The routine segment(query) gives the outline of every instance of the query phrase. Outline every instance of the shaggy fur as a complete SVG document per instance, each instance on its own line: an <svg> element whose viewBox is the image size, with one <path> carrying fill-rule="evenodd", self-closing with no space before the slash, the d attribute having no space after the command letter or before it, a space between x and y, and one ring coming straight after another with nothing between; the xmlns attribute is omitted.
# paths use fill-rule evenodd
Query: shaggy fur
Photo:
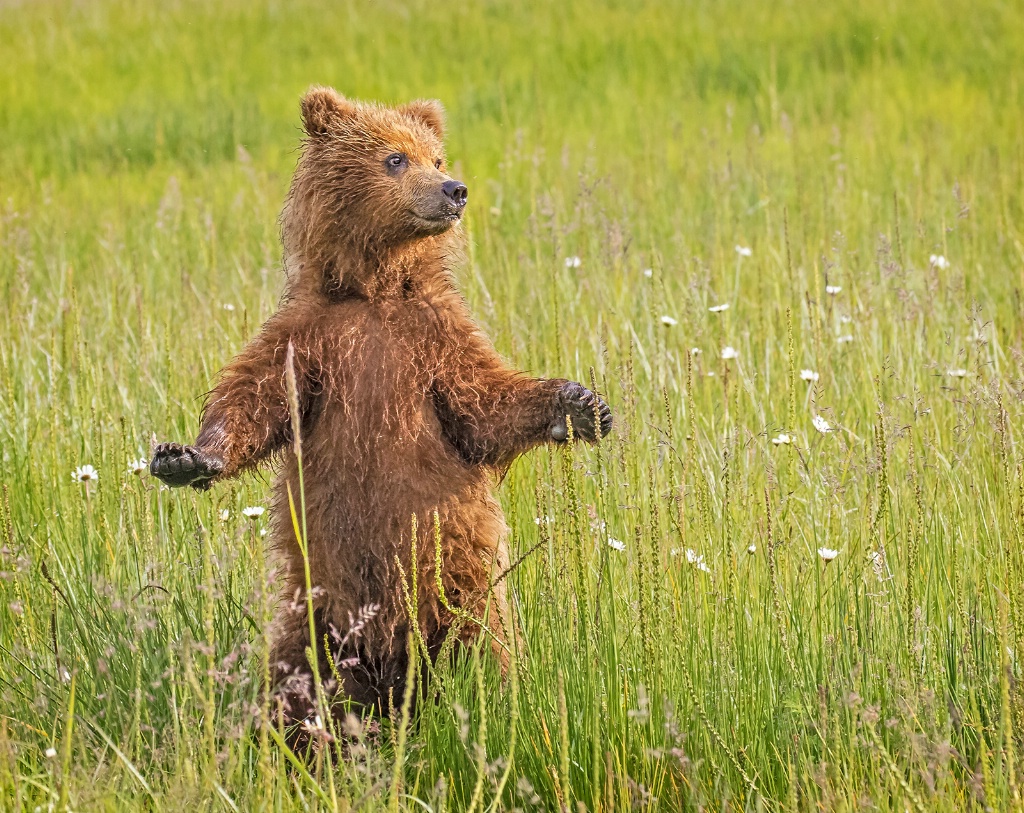
<svg viewBox="0 0 1024 813"><path fill-rule="evenodd" d="M420 101L396 109L351 102L327 88L313 88L301 102L306 139L282 217L286 287L280 307L238 357L225 367L204 408L200 433L193 446L168 443L156 448L150 470L165 483L203 488L279 456L270 514L270 540L280 559L281 603L272 634L272 678L289 720L303 720L312 709L303 562L290 520L288 489L298 498L298 465L293 451L285 369L291 344L300 410L308 541L319 651L325 633L332 636L345 696L365 704L387 704L389 688L400 698L405 671L408 624L396 556L410 573L412 515L418 517L418 625L434 657L455 622L436 590L433 514L438 512L443 556L442 581L449 602L486 621L494 635L494 649L503 662L507 606L502 585L492 583L507 565L506 526L492 490L513 458L540 443L565 440L568 415L579 438L592 441L610 431L611 415L603 401L581 385L559 379L535 379L507 367L471 318L449 272L460 243L460 205L444 194L443 111L438 102ZM458 632L462 639L481 633L471 623ZM395 154L406 156L404 168L388 165ZM344 635L356 623L359 635Z"/></svg>

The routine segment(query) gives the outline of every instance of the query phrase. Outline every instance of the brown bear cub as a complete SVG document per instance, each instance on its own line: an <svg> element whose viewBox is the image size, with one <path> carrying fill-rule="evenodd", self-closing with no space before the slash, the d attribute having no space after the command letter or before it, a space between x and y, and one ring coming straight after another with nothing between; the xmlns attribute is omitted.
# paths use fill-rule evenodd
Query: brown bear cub
<svg viewBox="0 0 1024 813"><path fill-rule="evenodd" d="M312 88L302 100L304 145L281 219L286 283L281 305L242 352L224 368L205 405L195 445L161 444L154 451L150 472L168 485L205 489L275 456L279 462L270 508L270 540L279 557L280 605L272 633L272 687L289 722L305 720L314 708L304 566L289 511L289 488L298 506L298 463L293 446L285 359L291 355L299 408L309 563L321 677L335 695L387 710L389 688L399 703L407 667L408 616L397 558L410 575L413 515L417 517L418 624L432 658L454 625L461 641L480 635L481 628L456 620L448 605L487 623L494 650L505 664L507 612L503 583L493 584L508 565L505 522L492 490L514 458L541 443L567 440L567 415L577 438L593 442L610 431L612 420L607 404L582 385L561 379L536 379L506 366L472 318L452 279L468 188L447 174L443 146L443 108L435 101L418 101L395 109L350 101L328 88ZM439 595L435 573L435 510L440 530L444 599ZM338 686L323 650L326 635L342 685Z"/></svg>

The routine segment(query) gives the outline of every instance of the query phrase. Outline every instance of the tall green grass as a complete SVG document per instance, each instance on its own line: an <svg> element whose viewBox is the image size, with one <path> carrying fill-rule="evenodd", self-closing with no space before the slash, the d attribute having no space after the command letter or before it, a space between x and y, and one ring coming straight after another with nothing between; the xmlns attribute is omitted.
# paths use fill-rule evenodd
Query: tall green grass
<svg viewBox="0 0 1024 813"><path fill-rule="evenodd" d="M0 12L0 500L0 810L261 809L1020 810L1024 771L1024 479L1022 475L1024 275L1024 10L1012 3L547 3L545 4L7 3ZM538 450L516 464L500 488L515 557L539 546L508 578L517 617L514 678L503 683L485 652L444 665L409 721L369 737L351 720L348 759L298 768L256 723L263 642L274 588L259 536L265 520L241 512L266 501L267 479L249 478L203 494L168 490L127 470L152 441L193 437L201 398L217 371L274 309L282 284L276 220L299 144L297 98L311 82L385 102L437 96L449 107L450 158L470 189L470 253L458 277L482 324L511 361L538 374L593 378L617 414L613 435L596 449ZM100 471L87 487L70 476L85 463Z"/></svg>

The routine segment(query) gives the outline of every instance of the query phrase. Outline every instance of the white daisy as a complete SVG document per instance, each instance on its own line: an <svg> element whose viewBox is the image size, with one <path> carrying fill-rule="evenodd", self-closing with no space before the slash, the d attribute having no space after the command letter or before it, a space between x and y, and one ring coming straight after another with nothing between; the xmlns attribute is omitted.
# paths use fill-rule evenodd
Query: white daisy
<svg viewBox="0 0 1024 813"><path fill-rule="evenodd" d="M792 443L792 436L787 433L782 432L774 438L773 437L771 442L775 445L787 445Z"/></svg>
<svg viewBox="0 0 1024 813"><path fill-rule="evenodd" d="M230 517L230 510L226 508L219 511L219 519L223 522L227 522Z"/></svg>
<svg viewBox="0 0 1024 813"><path fill-rule="evenodd" d="M730 306L729 303L724 303L714 306L708 308L709 312L714 313L720 313L728 310Z"/></svg>
<svg viewBox="0 0 1024 813"><path fill-rule="evenodd" d="M819 379L819 373L815 371L808 369L802 369L800 372L800 376L801 380L809 382L817 382Z"/></svg>
<svg viewBox="0 0 1024 813"><path fill-rule="evenodd" d="M822 547L817 550L819 556L826 564L832 561L839 555L839 551L837 550L826 547Z"/></svg>
<svg viewBox="0 0 1024 813"><path fill-rule="evenodd" d="M128 473L135 476L140 476L148 470L148 462L145 458L140 458L135 460L130 460L128 463Z"/></svg>
<svg viewBox="0 0 1024 813"><path fill-rule="evenodd" d="M565 258L565 267L570 268L578 268L582 265L581 257L573 255Z"/></svg>
<svg viewBox="0 0 1024 813"><path fill-rule="evenodd" d="M942 255L931 254L929 258L929 262L932 267L942 270L948 269L950 265L949 261Z"/></svg>
<svg viewBox="0 0 1024 813"><path fill-rule="evenodd" d="M735 250L738 255L742 257L748 257L752 256L752 248L743 246L737 244L735 247Z"/></svg>
<svg viewBox="0 0 1024 813"><path fill-rule="evenodd" d="M752 543L748 546L747 550L748 554L752 555L756 553L756 545Z"/></svg>
<svg viewBox="0 0 1024 813"><path fill-rule="evenodd" d="M969 374L968 370L961 368L951 369L947 370L946 374L952 377L961 378L965 377Z"/></svg>
<svg viewBox="0 0 1024 813"><path fill-rule="evenodd" d="M853 342L854 338L851 334L847 334L837 337L837 343L842 344Z"/></svg>
<svg viewBox="0 0 1024 813"><path fill-rule="evenodd" d="M251 506L243 509L242 514L248 519L254 519L262 516L265 511L264 507L260 506Z"/></svg>
<svg viewBox="0 0 1024 813"><path fill-rule="evenodd" d="M721 359L726 360L738 359L739 355L737 350L731 346L727 346L722 349L721 354Z"/></svg>
<svg viewBox="0 0 1024 813"><path fill-rule="evenodd" d="M652 268L647 268L643 270L643 275L644 277L649 279L653 277L653 273L654 273Z"/></svg>
<svg viewBox="0 0 1024 813"><path fill-rule="evenodd" d="M45 757L49 759L54 759L57 755L56 749L51 746L47 748L44 752Z"/></svg>
<svg viewBox="0 0 1024 813"><path fill-rule="evenodd" d="M98 471L91 465L85 465L77 468L71 473L72 480L82 483L88 483L98 480Z"/></svg>
<svg viewBox="0 0 1024 813"><path fill-rule="evenodd" d="M674 318L668 315L663 315L660 319L661 324L668 327L672 327L677 325L678 321Z"/></svg>
<svg viewBox="0 0 1024 813"><path fill-rule="evenodd" d="M625 550L626 546L624 542L620 540L613 537L608 537L607 542L608 546L614 550L621 552Z"/></svg>
<svg viewBox="0 0 1024 813"><path fill-rule="evenodd" d="M842 287L837 285L826 285L825 290L827 294L834 296L838 295L842 291Z"/></svg>
<svg viewBox="0 0 1024 813"><path fill-rule="evenodd" d="M690 349L690 354L694 356L699 355L703 352L702 351L701 348L695 347L694 347Z"/></svg>
<svg viewBox="0 0 1024 813"><path fill-rule="evenodd" d="M822 433L827 433L832 431L832 428L828 421L819 415L815 415L812 420L812 423L815 429Z"/></svg>
<svg viewBox="0 0 1024 813"><path fill-rule="evenodd" d="M231 303L225 303L222 305L222 309L226 311L234 311L235 309L235 305Z"/></svg>
<svg viewBox="0 0 1024 813"><path fill-rule="evenodd" d="M554 517L550 516L539 516L534 519L535 524L539 526L543 524L552 524L554 521Z"/></svg>

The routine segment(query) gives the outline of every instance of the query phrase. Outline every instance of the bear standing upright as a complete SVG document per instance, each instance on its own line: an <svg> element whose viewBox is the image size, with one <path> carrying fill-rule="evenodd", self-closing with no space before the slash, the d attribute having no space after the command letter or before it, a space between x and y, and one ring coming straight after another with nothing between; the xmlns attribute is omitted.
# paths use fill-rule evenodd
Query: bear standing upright
<svg viewBox="0 0 1024 813"><path fill-rule="evenodd" d="M298 504L298 462L293 446L285 359L292 358L299 411L308 551L318 652L327 634L343 685L336 687L322 655L323 678L343 697L387 708L389 688L399 698L407 667L408 617L397 558L410 574L413 514L419 519L417 623L433 658L456 621L437 591L434 515L439 523L443 586L448 604L488 622L495 650L504 661L507 617L504 586L493 582L508 564L505 522L492 490L514 457L543 442L567 440L567 415L578 438L593 442L610 431L611 413L602 399L576 382L530 377L505 365L471 317L450 273L461 238L459 223L467 201L467 186L447 176L443 147L443 108L434 100L393 108L350 101L328 88L313 87L301 100L305 142L281 219L286 285L280 306L240 354L224 368L206 402L195 445L161 444L154 451L150 472L168 485L205 489L275 456L279 459L270 512L270 542L279 559L280 603L271 636L272 687L289 722L304 720L314 708L304 565L290 516L289 490ZM469 623L458 630L461 639L481 633ZM359 635L344 635L356 622Z"/></svg>

